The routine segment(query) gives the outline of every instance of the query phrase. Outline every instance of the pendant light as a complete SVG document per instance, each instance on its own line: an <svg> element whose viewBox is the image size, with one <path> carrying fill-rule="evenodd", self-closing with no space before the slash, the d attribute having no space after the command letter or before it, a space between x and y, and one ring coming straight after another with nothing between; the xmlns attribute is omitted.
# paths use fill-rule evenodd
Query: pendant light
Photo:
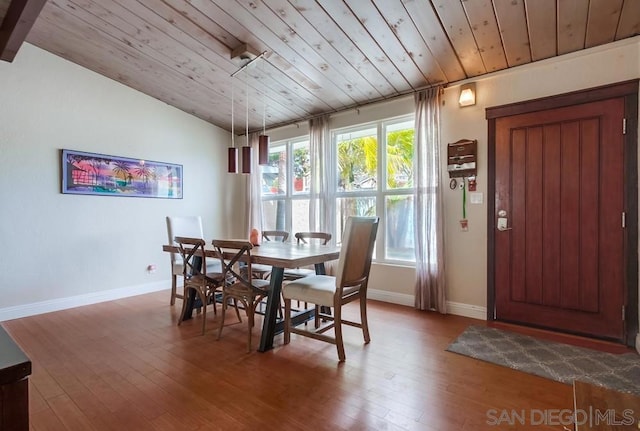
<svg viewBox="0 0 640 431"><path fill-rule="evenodd" d="M246 130L245 128L246 145L242 147L242 174L251 174L251 149L249 141L249 102L248 69L245 69L245 78L246 108Z"/></svg>
<svg viewBox="0 0 640 431"><path fill-rule="evenodd" d="M234 102L234 93L233 78L243 70L245 71L246 97L246 129L245 127L246 145L241 148L242 174L250 174L252 169L251 164L251 156L252 151L249 140L249 96L248 73L248 67L258 60L263 58L267 52L265 51L258 55L245 44L241 44L231 52L231 59L239 59L243 61L248 60L238 70L231 74L232 82L232 115L231 119L232 125L232 146L228 151L228 163L229 167L228 171L231 173L238 173L238 150L235 146L234 138L235 134L234 125L234 114L233 110ZM267 151L266 156L268 160L268 136L267 139L267 144L265 147ZM263 132L264 130L264 117L265 115L263 110ZM260 143L264 139L261 137Z"/></svg>
<svg viewBox="0 0 640 431"><path fill-rule="evenodd" d="M238 173L238 150L235 146L235 141L234 118L234 86L233 82L235 78L232 76L232 92L231 115L231 140L232 146L228 148L228 173Z"/></svg>
<svg viewBox="0 0 640 431"><path fill-rule="evenodd" d="M259 165L268 165L269 159L269 136L263 134L259 136Z"/></svg>
<svg viewBox="0 0 640 431"><path fill-rule="evenodd" d="M266 135L265 127L266 107L266 87L267 86L263 85L263 114L262 118L263 122L263 129L262 133L258 138L258 165L267 165L269 161L269 136ZM264 70L264 60L262 66L262 79L264 80L265 75Z"/></svg>

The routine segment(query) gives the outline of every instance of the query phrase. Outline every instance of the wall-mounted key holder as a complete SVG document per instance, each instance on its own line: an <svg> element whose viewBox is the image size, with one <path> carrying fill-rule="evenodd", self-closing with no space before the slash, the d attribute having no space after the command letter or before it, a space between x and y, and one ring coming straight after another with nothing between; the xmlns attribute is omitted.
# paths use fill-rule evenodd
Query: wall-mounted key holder
<svg viewBox="0 0 640 431"><path fill-rule="evenodd" d="M447 153L448 158L447 163L448 164L447 169L451 178L456 177L468 177L475 176L477 171L476 163L477 161L477 140L462 139L454 143L448 144Z"/></svg>

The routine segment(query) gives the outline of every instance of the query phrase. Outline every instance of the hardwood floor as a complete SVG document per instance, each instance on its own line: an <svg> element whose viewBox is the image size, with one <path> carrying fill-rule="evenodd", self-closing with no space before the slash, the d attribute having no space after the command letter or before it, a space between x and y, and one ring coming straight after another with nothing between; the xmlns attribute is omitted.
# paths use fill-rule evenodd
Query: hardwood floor
<svg viewBox="0 0 640 431"><path fill-rule="evenodd" d="M4 326L33 362L33 373L30 379L30 417L32 430L159 430L365 430L467 430L528 429L531 425L494 425L504 410L528 413L534 409L572 409L572 387L444 351L468 325L485 323L462 317L421 312L411 308L373 301L368 302L372 343L364 346L360 329L345 327L346 363L339 365L334 345L292 335L291 345L282 346L282 334L276 337L274 351L246 353L246 323L226 326L220 341L215 340L219 318L208 312L207 333L202 337L200 316L176 326L179 304L169 307L169 292L160 292L5 322ZM258 317L253 334L257 341L262 320ZM563 430L562 426L539 426L535 429ZM346 306L345 314L357 314L357 307ZM229 314L227 322L236 322L235 315Z"/></svg>

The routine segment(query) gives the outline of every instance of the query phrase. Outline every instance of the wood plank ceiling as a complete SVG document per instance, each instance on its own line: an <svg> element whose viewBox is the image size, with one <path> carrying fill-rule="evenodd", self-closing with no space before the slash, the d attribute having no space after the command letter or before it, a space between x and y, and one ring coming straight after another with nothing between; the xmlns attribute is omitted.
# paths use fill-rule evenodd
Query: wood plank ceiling
<svg viewBox="0 0 640 431"><path fill-rule="evenodd" d="M48 0L26 39L30 43L165 102L225 129L231 130L231 105L233 88L236 133L243 134L246 124L246 102L249 98L249 130L261 130L264 105L267 128L408 93L424 87L450 83L511 67L631 37L640 33L640 0L158 0ZM231 78L246 61L231 58L231 51L245 42L257 53L266 52L265 57Z"/></svg>

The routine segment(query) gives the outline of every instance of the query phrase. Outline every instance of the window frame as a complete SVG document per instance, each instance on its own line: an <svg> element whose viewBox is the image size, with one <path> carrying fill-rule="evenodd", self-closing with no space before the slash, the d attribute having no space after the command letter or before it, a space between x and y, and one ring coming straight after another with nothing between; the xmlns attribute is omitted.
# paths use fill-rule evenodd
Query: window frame
<svg viewBox="0 0 640 431"><path fill-rule="evenodd" d="M387 232L386 201L389 196L413 196L415 192L415 186L399 188L390 188L388 183L387 162L387 141L388 129L394 125L410 122L415 134L415 118L413 113L397 116L364 123L331 129L329 145L333 145L333 151L329 151L331 158L326 165L332 170L326 173L333 179L328 182L333 186L327 193L335 202L336 211L332 214L334 227L338 229L339 223L337 211L339 199L348 198L375 198L375 211L380 220L375 250L374 251L373 262L400 266L415 267L415 259L407 260L386 257ZM337 141L339 135L367 130L375 130L377 144L376 189L338 190L339 179ZM306 192L294 192L294 163L293 156L294 146L304 142L310 146L310 135L304 135L272 142L269 149L285 147L286 167L286 191L282 194L276 194L262 195L262 202L284 200L285 208L285 224L284 229L293 234L292 227L293 205L296 200L305 200L310 203L311 199L310 190ZM339 238L336 232L331 232L335 239ZM411 160L415 163L415 149Z"/></svg>
<svg viewBox="0 0 640 431"><path fill-rule="evenodd" d="M309 136L300 136L294 138L286 139L270 143L269 150L284 147L286 160L285 172L286 176L286 189L284 194L262 194L261 199L262 202L269 201L275 201L282 200L285 204L285 225L283 229L290 233L292 238L294 232L292 231L293 201L298 200L305 200L310 201L310 191L295 192L294 187L294 164L293 155L295 146L306 142L309 148L310 142ZM262 175L262 169L259 174Z"/></svg>
<svg viewBox="0 0 640 431"><path fill-rule="evenodd" d="M415 132L415 118L413 114L409 114L355 125L332 129L330 134L334 157L330 164L333 169L332 175L335 179L336 188L332 192L335 201L341 198L363 198L374 197L376 201L376 214L380 219L373 259L373 262L405 266L415 267L415 259L411 260L394 259L386 257L386 247L387 221L385 203L388 196L413 196L415 192L415 186L394 189L388 187L387 164L387 131L390 126L406 122L411 122ZM377 139L377 158L376 175L377 185L376 189L362 191L358 190L348 190L340 191L337 186L339 177L338 162L337 140L339 135L361 131L375 128ZM336 213L333 226L339 226ZM415 148L412 160L415 161Z"/></svg>

